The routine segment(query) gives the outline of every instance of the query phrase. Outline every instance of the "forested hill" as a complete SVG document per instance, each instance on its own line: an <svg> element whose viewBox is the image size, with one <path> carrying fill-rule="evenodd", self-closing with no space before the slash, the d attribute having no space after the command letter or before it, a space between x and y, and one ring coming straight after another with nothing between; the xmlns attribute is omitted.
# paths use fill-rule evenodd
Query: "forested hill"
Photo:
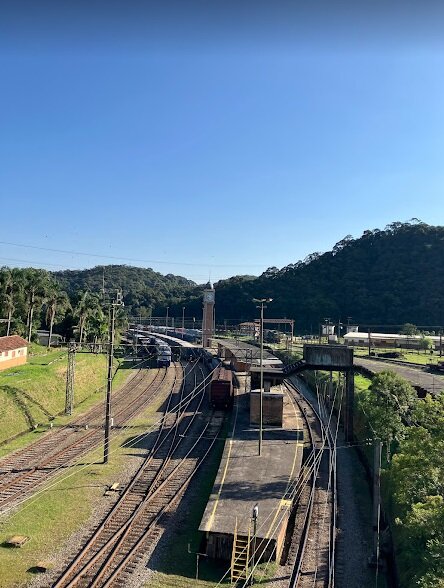
<svg viewBox="0 0 444 588"><path fill-rule="evenodd" d="M326 317L345 320L349 315L355 323L379 325L412 322L419 325L444 325L444 227L430 226L415 220L407 223L393 223L382 230L368 230L359 238L346 237L329 252L321 254L313 253L304 260L280 269L270 268L256 279L238 277L216 284L216 321L231 318L246 320L257 315L252 298L272 297L274 301L268 305L267 316L295 318L299 329L316 331L320 322ZM184 300L190 311L197 313L201 306L201 298Z"/></svg>
<svg viewBox="0 0 444 588"><path fill-rule="evenodd" d="M66 291L72 299L75 299L79 292L86 291L100 293L104 279L106 288L115 289L120 288L124 295L125 305L130 313L147 315L155 305L162 306L176 302L181 299L196 286L194 282L183 277L170 274L164 275L149 268L142 268L123 265L106 265L84 270L69 270L54 272L53 275L60 285L62 289Z"/></svg>

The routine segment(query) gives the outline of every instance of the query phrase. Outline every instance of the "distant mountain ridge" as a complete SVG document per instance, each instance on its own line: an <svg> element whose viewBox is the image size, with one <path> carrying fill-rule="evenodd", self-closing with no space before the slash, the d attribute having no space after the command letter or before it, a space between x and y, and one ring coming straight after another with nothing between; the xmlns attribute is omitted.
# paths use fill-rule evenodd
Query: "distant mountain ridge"
<svg viewBox="0 0 444 588"><path fill-rule="evenodd" d="M87 291L100 293L104 282L106 288L115 289L119 288L123 291L125 305L130 313L147 315L155 305L166 305L182 299L188 292L197 286L194 282L183 277L170 274L164 275L149 268L143 268L124 265L106 265L83 270L67 270L52 272L55 278L72 299L78 296L79 291Z"/></svg>
<svg viewBox="0 0 444 588"><path fill-rule="evenodd" d="M395 222L382 229L366 230L359 239L347 235L328 252L311 254L304 259L281 269L272 266L260 276L236 276L216 283L216 322L221 323L226 319L241 321L253 319L257 314L253 298L271 297L274 301L269 304L266 313L269 318L285 317L295 319L297 330L316 333L320 323L326 318L346 322L348 316L353 323L364 325L399 325L409 322L419 325L444 326L444 227L429 225L414 219L405 223ZM185 315L201 319L203 286L180 276L161 274L150 269L121 265L110 265L84 270L67 270L52 273L72 298L81 290L101 291L104 271L106 287L122 288L126 307L131 314L163 316L168 305L170 316L182 316L182 306L186 307Z"/></svg>
<svg viewBox="0 0 444 588"><path fill-rule="evenodd" d="M444 326L444 227L428 225L416 219L403 223L395 221L383 230L366 230L360 238L355 239L348 235L336 244L331 251L324 253L313 253L303 260L279 269L272 266L257 278L245 277L235 277L216 284L216 321L221 322L225 319L247 320L258 315L252 298L272 297L274 301L269 304L266 312L268 317L285 317L295 319L298 330L312 331L316 333L320 323L326 318L345 321L350 316L353 323L376 325L399 325L409 321L419 325ZM186 305L190 312L198 312L201 307L200 293L191 293L179 303ZM173 304L171 312L177 311Z"/></svg>

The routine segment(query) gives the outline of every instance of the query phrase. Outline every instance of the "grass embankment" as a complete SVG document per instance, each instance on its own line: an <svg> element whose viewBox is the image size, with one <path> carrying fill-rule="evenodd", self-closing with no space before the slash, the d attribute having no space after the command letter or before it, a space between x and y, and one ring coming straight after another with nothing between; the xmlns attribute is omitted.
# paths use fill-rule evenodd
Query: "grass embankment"
<svg viewBox="0 0 444 588"><path fill-rule="evenodd" d="M40 434L48 429L51 422L57 427L65 424L94 404L102 400L102 391L106 381L106 356L80 352L76 354L75 371L75 408L73 416L69 417L62 415L65 405L66 376L67 368L67 351L60 349L47 351L45 347L34 345L27 364L0 372L0 456L34 441ZM129 376L129 370L118 370L113 384L117 387Z"/></svg>
<svg viewBox="0 0 444 588"><path fill-rule="evenodd" d="M440 361L444 361L444 357L440 357L439 353L430 354L430 352L426 351L421 352L413 350L414 351L398 348L392 348L388 349L378 348L376 349L372 348L372 353L375 353L377 358L387 361L388 365L391 361L391 358L381 357L381 354L386 353L392 353L392 352L401 354L400 358L393 358L397 361L401 361L407 363L411 363L425 365L436 365ZM354 347L354 354L358 357L368 358L368 347ZM369 359L375 358L372 355Z"/></svg>
<svg viewBox="0 0 444 588"><path fill-rule="evenodd" d="M55 554L62 549L66 540L85 525L100 500L110 500L102 496L106 487L119 480L119 474L130 454L145 453L140 441L132 446L123 446L145 431L158 420L159 415L157 411L168 392L163 397L159 397L159 402L148 408L130 423L132 428L112 439L109 464L105 466L101 463L104 450L100 447L82 458L81 465L64 470L58 478L51 480L47 487L25 502L21 509L4 521L0 528L0 588L14 588L28 585L34 574L34 568L39 561L51 561ZM7 548L3 543L10 537L16 534L27 536L31 538L21 549Z"/></svg>

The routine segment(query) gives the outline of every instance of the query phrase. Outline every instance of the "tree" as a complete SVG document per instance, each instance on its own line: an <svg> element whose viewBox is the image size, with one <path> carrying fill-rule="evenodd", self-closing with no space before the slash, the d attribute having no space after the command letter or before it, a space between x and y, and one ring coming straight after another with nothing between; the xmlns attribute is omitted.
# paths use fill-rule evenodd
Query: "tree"
<svg viewBox="0 0 444 588"><path fill-rule="evenodd" d="M86 333L86 328L88 324L88 319L100 312L100 305L98 297L92 294L88 290L87 292L82 293L75 309L75 315L78 319L79 340L80 344L84 341Z"/></svg>
<svg viewBox="0 0 444 588"><path fill-rule="evenodd" d="M3 268L1 275L1 293L3 312L7 313L7 327L6 336L9 336L11 327L12 316L14 312L15 308L13 296L12 292L13 286L13 277L12 272L7 268Z"/></svg>
<svg viewBox="0 0 444 588"><path fill-rule="evenodd" d="M415 324L409 323L405 323L402 328L400 333L409 336L413 336L418 334L418 329Z"/></svg>
<svg viewBox="0 0 444 588"><path fill-rule="evenodd" d="M432 339L429 338L422 335L420 340L419 343L419 348L422 350L427 351L433 348L433 343Z"/></svg>
<svg viewBox="0 0 444 588"><path fill-rule="evenodd" d="M28 309L27 319L28 335L28 342L31 342L34 310L38 303L43 301L49 287L49 274L44 270L39 270L32 268L28 268L25 272L25 290Z"/></svg>
<svg viewBox="0 0 444 588"><path fill-rule="evenodd" d="M59 286L54 283L51 286L47 294L46 313L46 322L49 327L48 348L51 348L51 341L54 323L58 315L66 312L71 307L66 292L60 290Z"/></svg>
<svg viewBox="0 0 444 588"><path fill-rule="evenodd" d="M405 380L393 372L386 370L373 377L371 386L360 395L360 401L361 407L369 422L376 436L387 444L387 454L389 458L391 442L395 441L399 442L404 437L407 424L411 422L412 412L417 402L417 396L413 387Z"/></svg>
<svg viewBox="0 0 444 588"><path fill-rule="evenodd" d="M444 588L444 496L427 496L423 502L413 504L405 519L397 521L401 525L401 543L400 558L403 564L401 572L406 578L402 585L417 586L424 588Z"/></svg>

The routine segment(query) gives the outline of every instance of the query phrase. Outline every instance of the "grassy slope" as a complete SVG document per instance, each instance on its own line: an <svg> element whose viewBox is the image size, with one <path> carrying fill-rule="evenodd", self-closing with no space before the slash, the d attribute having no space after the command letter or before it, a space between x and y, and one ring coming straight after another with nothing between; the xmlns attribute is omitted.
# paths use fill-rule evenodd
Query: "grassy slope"
<svg viewBox="0 0 444 588"><path fill-rule="evenodd" d="M102 400L100 392L106 382L106 356L79 352L76 356L75 379L75 409L73 417L59 416L53 420L51 418L64 410L67 363L67 351L59 349L46 353L46 348L33 345L34 355L30 356L27 364L19 367L11 368L0 373L0 443L18 434L28 431L38 424L36 429L0 447L0 456L5 454L34 440L41 432L46 431L51 420L55 426L64 424L94 404ZM119 385L126 379L128 372L120 369L116 374L115 386Z"/></svg>
<svg viewBox="0 0 444 588"><path fill-rule="evenodd" d="M111 459L109 464L105 466L100 463L104 452L101 447L82 458L81 462L92 465L75 467L64 471L56 480L52 480L46 490L24 503L20 510L9 517L0 527L0 588L13 588L26 585L33 578L32 568L40 561L51 561L52 556L61 548L69 536L81 528L90 517L97 502L101 498L106 487L119 479L119 471L125 465L126 455L140 452L134 447L121 447L124 442L141 433L158 420L157 408L163 401L159 396L159 402L147 408L144 412L131 422L132 428L115 438L111 444ZM21 549L6 548L3 544L13 534L29 535L30 539Z"/></svg>

